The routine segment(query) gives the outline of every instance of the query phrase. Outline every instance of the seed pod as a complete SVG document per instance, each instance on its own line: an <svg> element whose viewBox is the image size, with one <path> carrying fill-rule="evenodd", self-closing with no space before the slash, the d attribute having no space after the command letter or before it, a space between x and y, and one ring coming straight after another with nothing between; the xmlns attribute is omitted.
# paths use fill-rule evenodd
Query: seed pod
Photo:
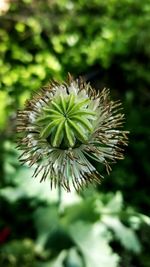
<svg viewBox="0 0 150 267"><path fill-rule="evenodd" d="M18 146L23 152L20 157L21 163L26 163L30 166L35 165L36 167L33 176L41 175L41 181L49 177L51 185L56 184L62 185L68 191L70 191L70 182L74 185L75 189L78 190L89 183L100 182L102 177L96 168L96 164L101 163L105 165L107 172L111 170L109 163L123 158L123 149L119 146L127 144L127 131L120 130L124 120L124 114L120 113L121 102L109 101L109 89L104 89L100 92L96 92L90 85L85 83L81 78L74 81L70 74L68 77L68 83L62 84L53 82L33 96L33 98L27 102L24 110L18 112L18 125L19 139ZM93 166L93 161L97 162Z"/></svg>

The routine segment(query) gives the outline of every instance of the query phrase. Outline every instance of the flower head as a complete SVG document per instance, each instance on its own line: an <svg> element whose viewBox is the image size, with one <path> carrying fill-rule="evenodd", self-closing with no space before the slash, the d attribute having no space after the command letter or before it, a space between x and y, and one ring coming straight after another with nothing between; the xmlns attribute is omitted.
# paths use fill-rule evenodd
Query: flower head
<svg viewBox="0 0 150 267"><path fill-rule="evenodd" d="M18 125L17 129L20 134L18 146L23 152L20 158L21 163L26 163L30 166L35 165L34 177L41 175L41 181L49 178L52 185L62 185L68 191L70 191L70 182L72 182L76 190L82 187L86 184L96 182L100 183L102 176L97 170L93 162L105 164L108 174L111 169L109 163L123 158L123 150L119 145L127 145L127 132L120 129L123 123L124 115L120 112L122 103L109 100L109 89L103 89L102 92L98 92L80 78L75 81L69 74L67 83L52 82L34 95L32 99L27 102L24 110L18 112Z"/></svg>

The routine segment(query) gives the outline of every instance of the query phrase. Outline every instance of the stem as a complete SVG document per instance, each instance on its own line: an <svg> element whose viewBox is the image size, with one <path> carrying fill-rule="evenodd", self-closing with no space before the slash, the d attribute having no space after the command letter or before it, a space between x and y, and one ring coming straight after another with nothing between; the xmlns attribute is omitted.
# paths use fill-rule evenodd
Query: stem
<svg viewBox="0 0 150 267"><path fill-rule="evenodd" d="M59 183L58 186L58 208L59 210L61 206L62 194L61 185Z"/></svg>
<svg viewBox="0 0 150 267"><path fill-rule="evenodd" d="M64 210L62 204L62 188L60 184L58 184L58 200L57 204L58 208L58 214L61 216L62 215Z"/></svg>

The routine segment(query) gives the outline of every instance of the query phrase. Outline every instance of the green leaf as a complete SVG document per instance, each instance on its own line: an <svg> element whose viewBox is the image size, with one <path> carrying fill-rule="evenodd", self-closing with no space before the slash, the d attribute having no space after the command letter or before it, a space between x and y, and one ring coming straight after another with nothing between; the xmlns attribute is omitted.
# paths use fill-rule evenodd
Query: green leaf
<svg viewBox="0 0 150 267"><path fill-rule="evenodd" d="M122 210L123 204L123 200L122 193L118 191L113 197L112 196L109 202L108 200L108 202L105 206L105 210L111 213L118 213Z"/></svg>
<svg viewBox="0 0 150 267"><path fill-rule="evenodd" d="M102 218L102 222L110 228L114 233L116 237L125 248L132 251L136 253L140 253L141 249L141 245L137 236L135 232L135 231L130 228L127 227L121 223L119 219L108 215L103 215Z"/></svg>
<svg viewBox="0 0 150 267"><path fill-rule="evenodd" d="M44 262L40 263L40 266L37 267L64 267L64 261L67 255L67 251L65 250L64 250L60 252L58 256L54 259L50 261L43 263Z"/></svg>
<svg viewBox="0 0 150 267"><path fill-rule="evenodd" d="M66 266L71 267L83 267L84 265L83 260L81 256L77 250L77 248L71 248L68 253L67 255L66 262Z"/></svg>
<svg viewBox="0 0 150 267"><path fill-rule="evenodd" d="M105 227L99 223L91 224L79 221L76 223L74 223L69 226L69 231L72 238L77 246L80 250L84 258L85 266L88 267L102 267L106 266L113 267L117 267L118 265L119 257L117 254L113 253L111 248L108 243L110 238L109 239L108 233Z"/></svg>
<svg viewBox="0 0 150 267"><path fill-rule="evenodd" d="M35 227L37 232L36 247L38 251L44 250L43 249L46 243L50 237L55 231L58 227L59 219L58 220L58 215L57 206L53 205L51 205L47 207L40 207L34 212L33 216Z"/></svg>
<svg viewBox="0 0 150 267"><path fill-rule="evenodd" d="M13 203L14 202L19 201L24 198L28 199L33 199L36 201L49 202L56 201L57 197L57 195L55 191L51 192L51 194L49 194L49 182L47 179L44 183L40 183L38 179L31 178L33 173L35 169L34 167L30 168L24 167L26 166L21 166L15 173L14 175L11 175L11 179L15 182L15 186L8 186L0 190L0 197L4 197L8 201Z"/></svg>

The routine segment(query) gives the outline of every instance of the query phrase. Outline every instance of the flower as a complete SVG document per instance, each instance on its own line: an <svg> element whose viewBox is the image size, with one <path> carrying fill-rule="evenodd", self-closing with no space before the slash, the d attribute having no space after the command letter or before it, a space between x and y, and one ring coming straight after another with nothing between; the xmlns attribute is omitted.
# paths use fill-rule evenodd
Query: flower
<svg viewBox="0 0 150 267"><path fill-rule="evenodd" d="M109 163L114 162L118 159L123 159L123 150L119 145L127 145L127 132L121 129L124 119L124 114L121 113L121 103L118 101L111 101L109 95L109 89L104 88L101 92L97 91L91 87L89 83L85 83L81 78L74 80L71 75L68 75L68 82L64 83L52 82L35 94L31 100L27 101L23 111L18 111L18 123L17 130L19 133L18 148L24 152L20 155L20 160L23 164L26 163L30 166L36 165L33 177L41 175L41 182L47 178L50 179L51 186L61 185L69 192L71 182L77 191L78 190L89 183L101 182L102 175L97 170L94 162L104 164L108 173L112 170Z"/></svg>

